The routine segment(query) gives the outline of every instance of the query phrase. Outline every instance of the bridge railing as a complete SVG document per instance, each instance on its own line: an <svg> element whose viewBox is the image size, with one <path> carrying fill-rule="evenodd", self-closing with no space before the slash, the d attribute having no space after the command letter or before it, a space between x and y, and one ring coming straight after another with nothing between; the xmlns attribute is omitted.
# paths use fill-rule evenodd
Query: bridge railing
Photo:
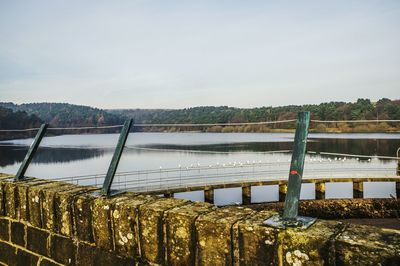
<svg viewBox="0 0 400 266"><path fill-rule="evenodd" d="M166 168L143 170L120 172L116 172L113 184L113 189L120 190L126 190L138 192L148 192L155 188L160 189L184 189L189 186L200 185L225 184L235 182L256 182L266 180L286 178L289 161L281 159L280 160L264 162L259 161L235 162L202 166L194 165ZM341 157L336 160L326 159L311 159L307 160L305 169L307 178L336 178L343 177L345 178L393 176L395 172L392 165L375 166L374 164L355 166L356 161L350 159L346 160L346 157ZM98 174L96 175L72 176L68 177L56 178L60 181L65 181L80 185L91 185L100 186L104 182L105 174ZM341 175L335 170L340 169Z"/></svg>

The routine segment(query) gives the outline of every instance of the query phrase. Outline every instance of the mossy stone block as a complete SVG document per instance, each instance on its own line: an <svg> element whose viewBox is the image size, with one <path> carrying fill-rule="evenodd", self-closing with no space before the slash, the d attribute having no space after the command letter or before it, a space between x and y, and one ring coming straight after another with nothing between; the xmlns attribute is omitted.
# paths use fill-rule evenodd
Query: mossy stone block
<svg viewBox="0 0 400 266"><path fill-rule="evenodd" d="M16 192L16 183L14 182L5 182L3 185L4 195L3 193L4 204L4 208L5 216L15 219L17 218L17 214L16 207L17 209Z"/></svg>
<svg viewBox="0 0 400 266"><path fill-rule="evenodd" d="M231 206L229 207L220 208L215 211L200 216L195 222L197 239L196 262L197 265L233 265L233 233L232 228L235 223L255 213L252 209L241 207Z"/></svg>
<svg viewBox="0 0 400 266"><path fill-rule="evenodd" d="M317 220L313 225L306 229L294 228L288 228L279 232L278 247L278 258L282 260L282 265L325 265L331 263L329 255L332 241L342 229L344 225L334 221Z"/></svg>
<svg viewBox="0 0 400 266"><path fill-rule="evenodd" d="M16 260L10 265L37 265L39 258L39 257L31 253L25 251L21 249L17 249Z"/></svg>
<svg viewBox="0 0 400 266"><path fill-rule="evenodd" d="M114 237L111 219L113 205L119 202L127 201L128 197L122 195L117 197L112 198L98 197L92 201L92 221L94 241L98 247L107 250L114 250Z"/></svg>
<svg viewBox="0 0 400 266"><path fill-rule="evenodd" d="M75 186L73 188L66 190L57 191L54 196L54 228L53 228L55 232L63 235L72 237L74 233L74 227L73 208L74 198L78 195L96 190L96 188L92 187L79 187Z"/></svg>
<svg viewBox="0 0 400 266"><path fill-rule="evenodd" d="M117 256L114 252L104 251L106 250L99 249L94 246L89 245L80 243L78 249L76 265L83 266L93 265L100 266L107 266L111 265L120 266L145 265L149 265L145 263L139 263L133 259L130 258Z"/></svg>
<svg viewBox="0 0 400 266"><path fill-rule="evenodd" d="M42 190L40 194L41 196L42 214L43 228L49 230L53 231L56 223L55 220L55 196L56 192L61 191L67 191L74 188L76 186L68 184L67 184L63 184L59 186L54 186L50 188Z"/></svg>
<svg viewBox="0 0 400 266"><path fill-rule="evenodd" d="M378 228L373 226L353 225L349 225L335 240L335 256L337 265L400 265L400 230L395 230Z"/></svg>
<svg viewBox="0 0 400 266"><path fill-rule="evenodd" d="M166 237L164 225L164 212L170 209L181 206L188 203L188 201L179 199L169 198L159 198L153 202L139 206L140 241L140 245L142 254L142 258L151 263L160 264L165 264L165 251L164 238Z"/></svg>
<svg viewBox="0 0 400 266"><path fill-rule="evenodd" d="M42 184L41 184L28 187L27 198L29 209L29 223L36 227L43 228L43 224L42 213L43 213L42 202L43 198L42 191L50 189L54 187L60 187L66 185L66 183L60 182L50 182Z"/></svg>
<svg viewBox="0 0 400 266"><path fill-rule="evenodd" d="M18 219L24 221L29 221L29 208L28 191L29 187L47 183L49 183L49 181L45 180L34 179L30 179L25 182L19 182L17 188L17 196L18 206L16 210Z"/></svg>
<svg viewBox="0 0 400 266"><path fill-rule="evenodd" d="M165 212L166 240L165 247L166 245L167 263L169 265L194 265L195 263L196 242L195 227L195 220L201 215L216 210L215 206L211 204L203 202L193 202L193 203L174 208Z"/></svg>
<svg viewBox="0 0 400 266"><path fill-rule="evenodd" d="M264 221L277 213L272 211L260 211L258 213L236 223L233 227L234 245L234 264L237 265L278 265L277 254L277 249L278 229L266 226L263 223Z"/></svg>
<svg viewBox="0 0 400 266"><path fill-rule="evenodd" d="M90 243L94 243L93 231L92 222L92 202L97 198L90 193L86 193L84 194L78 195L74 198L73 202L74 214L74 218L73 219L75 232L74 233L75 237L81 241Z"/></svg>
<svg viewBox="0 0 400 266"><path fill-rule="evenodd" d="M5 242L9 241L10 235L10 220L6 219L2 217L0 217L0 240L7 241Z"/></svg>
<svg viewBox="0 0 400 266"><path fill-rule="evenodd" d="M50 257L53 259L57 262L66 265L75 265L76 263L76 255L77 247L71 238L64 237L60 235L51 235L50 246Z"/></svg>
<svg viewBox="0 0 400 266"><path fill-rule="evenodd" d="M16 261L16 253L17 251L15 247L5 242L0 242L0 262L5 264L6 265L14 265Z"/></svg>
<svg viewBox="0 0 400 266"><path fill-rule="evenodd" d="M144 204L149 203L157 199L156 197L148 195L136 195L128 193L127 194L128 199L126 201L120 202L115 203L112 209L112 220L114 232L115 246L116 254L125 257L136 258L140 257L139 240L140 242L139 231L139 207Z"/></svg>
<svg viewBox="0 0 400 266"><path fill-rule="evenodd" d="M22 223L18 222L11 222L11 232L10 230L11 238L11 242L21 247L25 247L26 243L26 236L25 238L26 230L26 225Z"/></svg>
<svg viewBox="0 0 400 266"><path fill-rule="evenodd" d="M47 231L29 226L27 228L27 249L33 252L44 256L48 256L49 255L49 251L48 244L49 234Z"/></svg>

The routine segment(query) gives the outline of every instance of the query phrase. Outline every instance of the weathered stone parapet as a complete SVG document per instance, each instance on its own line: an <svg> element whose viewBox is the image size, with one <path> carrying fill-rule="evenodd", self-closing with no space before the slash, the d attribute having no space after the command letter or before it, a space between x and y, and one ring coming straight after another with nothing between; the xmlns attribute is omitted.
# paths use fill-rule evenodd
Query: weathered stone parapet
<svg viewBox="0 0 400 266"><path fill-rule="evenodd" d="M223 208L220 208L212 212L199 216L195 223L196 229L196 248L197 250L196 265L233 265L233 245L234 239L232 238L233 230L233 225L237 222L255 214L252 210L242 207L227 207Z"/></svg>
<svg viewBox="0 0 400 266"><path fill-rule="evenodd" d="M143 205L157 200L157 197L152 196L140 195L127 195L129 198L129 200L122 202L118 202L113 206L112 213L112 226L114 235L115 243L115 251L118 255L125 256L138 259L141 257L140 242L139 217L139 208Z"/></svg>
<svg viewBox="0 0 400 266"><path fill-rule="evenodd" d="M16 210L18 220L19 219L25 221L29 221L29 210L30 202L28 196L28 190L30 186L38 185L43 184L49 183L49 181L45 180L37 180L33 179L25 182L19 182L17 187L17 191L18 195L17 194L18 207Z"/></svg>
<svg viewBox="0 0 400 266"><path fill-rule="evenodd" d="M126 201L129 197L124 195L112 198L98 197L92 201L92 221L94 241L97 247L110 251L114 249L114 236L113 232L112 223L113 207L116 203Z"/></svg>
<svg viewBox="0 0 400 266"><path fill-rule="evenodd" d="M250 216L245 219L239 221L233 226L234 246L235 249L233 253L234 257L234 264L237 265L278 265L277 249L278 235L279 230L270 227L266 227L263 223L263 221L278 213L271 211L260 211L255 214Z"/></svg>
<svg viewBox="0 0 400 266"><path fill-rule="evenodd" d="M53 230L57 233L67 236L71 237L76 235L76 229L74 226L74 199L78 196L83 194L84 195L97 190L98 188L86 186L88 187L74 186L76 187L67 190L63 190L57 191L54 195L54 225Z"/></svg>
<svg viewBox="0 0 400 266"><path fill-rule="evenodd" d="M40 197L41 206L42 214L42 226L43 228L48 230L52 230L56 227L60 227L55 225L55 220L57 216L55 212L55 202L54 204L55 195L57 192L66 191L70 191L74 189L74 185L64 184L63 185L57 186L52 186L44 190L41 190Z"/></svg>
<svg viewBox="0 0 400 266"><path fill-rule="evenodd" d="M264 225L263 221L276 214L282 204L277 204L270 210L258 210L240 206L231 206L219 208L209 203L126 193L109 198L100 197L92 194L96 188L79 186L53 181L34 179L17 182L0 176L0 265L94 265L380 265L398 265L400 258L400 232L396 230L388 230L365 226L350 225L334 221L319 220L307 230L291 228L285 230L272 228ZM352 213L360 215L364 212L372 212L375 218L387 215L388 211L399 209L399 201L356 199L354 200L332 200L302 201L300 205L300 213L307 211L309 216L319 213Z"/></svg>
<svg viewBox="0 0 400 266"><path fill-rule="evenodd" d="M4 214L9 217L14 218L16 218L17 214L16 207L17 207L16 200L16 184L12 182L5 182L2 189L3 190L4 210Z"/></svg>
<svg viewBox="0 0 400 266"><path fill-rule="evenodd" d="M374 227L358 225L348 225L344 231L334 239L334 254L337 266L338 265L400 265L400 234L398 230L383 229Z"/></svg>
<svg viewBox="0 0 400 266"><path fill-rule="evenodd" d="M30 185L27 189L27 200L29 211L28 220L33 226L41 228L45 228L48 226L45 222L47 223L48 219L53 219L48 217L53 215L53 214L51 209L48 208L52 206L52 199L50 203L48 197L47 199L45 195L46 191L53 189L61 189L66 186L71 187L69 184L61 182L47 182L42 184L34 184Z"/></svg>
<svg viewBox="0 0 400 266"><path fill-rule="evenodd" d="M203 215L216 210L216 207L209 203L197 202L174 208L165 212L166 250L166 254L167 258L166 263L170 265L194 265L196 257L196 242L197 244L195 222L200 215Z"/></svg>
<svg viewBox="0 0 400 266"><path fill-rule="evenodd" d="M149 262L157 264L165 264L166 259L165 248L165 238L166 234L165 229L165 221L164 216L165 212L171 209L182 206L190 203L186 200L183 200L171 198L161 198L155 201L139 206L139 220L140 242L141 255L143 259Z"/></svg>
<svg viewBox="0 0 400 266"><path fill-rule="evenodd" d="M73 226L75 234L73 235L80 241L90 243L94 243L93 231L92 222L92 203L96 198L95 196L89 193L77 195L70 201L73 209Z"/></svg>
<svg viewBox="0 0 400 266"><path fill-rule="evenodd" d="M343 226L340 222L317 220L317 222L306 230L303 230L295 228L288 228L290 229L280 231L278 235L279 239L278 244L278 255L282 260L283 265L330 265L334 264L335 259L330 256L331 252L332 240L336 238L341 233Z"/></svg>

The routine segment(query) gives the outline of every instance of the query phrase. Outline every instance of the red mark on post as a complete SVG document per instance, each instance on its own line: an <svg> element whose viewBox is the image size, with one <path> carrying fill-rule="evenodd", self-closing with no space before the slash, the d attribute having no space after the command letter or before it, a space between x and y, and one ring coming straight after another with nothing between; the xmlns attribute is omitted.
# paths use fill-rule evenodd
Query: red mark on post
<svg viewBox="0 0 400 266"><path fill-rule="evenodd" d="M297 170L292 170L291 169L290 174L294 175L298 174Z"/></svg>

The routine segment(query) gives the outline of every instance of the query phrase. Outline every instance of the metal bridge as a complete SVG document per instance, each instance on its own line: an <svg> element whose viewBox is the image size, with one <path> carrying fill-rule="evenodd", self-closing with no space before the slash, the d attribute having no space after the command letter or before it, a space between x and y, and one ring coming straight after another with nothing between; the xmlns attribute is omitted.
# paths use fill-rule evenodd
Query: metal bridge
<svg viewBox="0 0 400 266"><path fill-rule="evenodd" d="M262 162L260 161L247 161L245 162L233 162L225 164L183 166L172 168L164 168L122 172L116 172L112 187L113 190L128 191L143 193L158 191L186 191L189 187L214 186L231 184L252 183L258 183L266 181L281 180L287 180L288 170L290 165L289 161ZM311 159L306 161L303 179L318 179L333 178L338 180L352 178L396 178L396 171L393 167L383 166L378 167L374 166L362 165L355 167L353 162L345 157L335 157L338 159ZM81 185L101 186L106 178L106 174L93 174L89 175L75 176L56 178L56 180ZM340 171L331 168L333 164L340 167Z"/></svg>

